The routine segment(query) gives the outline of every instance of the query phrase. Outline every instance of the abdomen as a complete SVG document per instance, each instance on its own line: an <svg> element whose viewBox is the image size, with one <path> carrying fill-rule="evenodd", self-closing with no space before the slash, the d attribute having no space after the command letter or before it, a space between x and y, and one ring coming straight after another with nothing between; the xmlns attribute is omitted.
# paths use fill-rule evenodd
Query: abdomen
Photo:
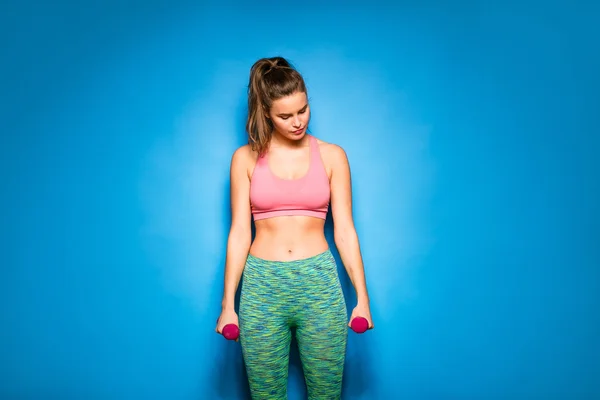
<svg viewBox="0 0 600 400"><path fill-rule="evenodd" d="M320 218L301 216L282 216L256 221L256 235L251 247L250 252L253 256L267 260L286 261L296 260L311 257L327 250L329 246L324 233L324 220Z"/></svg>

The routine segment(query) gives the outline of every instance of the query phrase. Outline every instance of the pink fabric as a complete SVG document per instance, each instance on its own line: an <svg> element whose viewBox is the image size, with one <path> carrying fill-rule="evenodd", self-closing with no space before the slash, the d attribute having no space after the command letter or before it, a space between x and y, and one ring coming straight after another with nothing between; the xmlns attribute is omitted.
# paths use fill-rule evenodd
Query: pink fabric
<svg viewBox="0 0 600 400"><path fill-rule="evenodd" d="M310 162L308 172L301 178L291 180L279 178L273 174L268 164L268 153L258 159L252 175L250 193L251 210L255 221L262 219L279 216L310 216L325 219L330 201L330 190L329 181L320 153L317 141L313 136L309 134L310 152Z"/></svg>

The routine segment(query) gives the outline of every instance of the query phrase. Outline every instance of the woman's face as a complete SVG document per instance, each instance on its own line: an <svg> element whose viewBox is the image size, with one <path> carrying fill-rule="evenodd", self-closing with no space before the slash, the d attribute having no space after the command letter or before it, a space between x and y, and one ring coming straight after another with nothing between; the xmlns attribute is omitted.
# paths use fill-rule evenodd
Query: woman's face
<svg viewBox="0 0 600 400"><path fill-rule="evenodd" d="M303 138L310 118L310 108L308 102L306 93L302 92L297 92L289 96L274 101L270 110L269 116L273 124L275 132L290 140L298 140Z"/></svg>

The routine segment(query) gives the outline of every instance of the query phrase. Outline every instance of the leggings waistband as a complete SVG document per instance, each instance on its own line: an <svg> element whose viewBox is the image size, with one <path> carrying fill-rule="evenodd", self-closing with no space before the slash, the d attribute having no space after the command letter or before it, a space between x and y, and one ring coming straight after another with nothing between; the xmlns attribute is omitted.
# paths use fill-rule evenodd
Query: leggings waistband
<svg viewBox="0 0 600 400"><path fill-rule="evenodd" d="M248 255L243 274L245 289L250 293L265 290L265 292L272 291L298 290L302 291L311 290L317 287L335 288L339 286L337 263L329 249L321 253L307 258L288 261L272 261Z"/></svg>
<svg viewBox="0 0 600 400"><path fill-rule="evenodd" d="M263 267L267 266L291 268L296 267L305 267L308 265L322 264L324 262L330 262L335 261L330 248L316 255L305 258L287 261L269 260L261 258L248 254L246 262L247 266L259 266Z"/></svg>

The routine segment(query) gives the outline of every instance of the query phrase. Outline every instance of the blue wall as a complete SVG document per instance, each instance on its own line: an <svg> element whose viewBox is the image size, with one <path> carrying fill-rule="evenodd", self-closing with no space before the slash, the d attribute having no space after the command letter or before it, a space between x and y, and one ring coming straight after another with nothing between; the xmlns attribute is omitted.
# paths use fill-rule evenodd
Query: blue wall
<svg viewBox="0 0 600 400"><path fill-rule="evenodd" d="M362 244L376 329L362 336L350 334L344 399L464 399L588 399L600 397L600 238L599 81L598 7L570 8L558 2L423 2L393 6L271 2L257 7L219 2L220 6L174 1L79 3L5 3L0 22L2 60L0 79L1 262L0 397L10 399L241 399L248 395L239 345L224 340L213 332L219 310L228 223L228 167L232 151L244 143L245 88L249 69L256 58L280 54L291 59L306 77L313 106L312 134L345 147L352 164L356 222ZM302 377L296 354L290 370L290 400L303 398ZM353 297L346 277L342 275L350 303Z"/></svg>

